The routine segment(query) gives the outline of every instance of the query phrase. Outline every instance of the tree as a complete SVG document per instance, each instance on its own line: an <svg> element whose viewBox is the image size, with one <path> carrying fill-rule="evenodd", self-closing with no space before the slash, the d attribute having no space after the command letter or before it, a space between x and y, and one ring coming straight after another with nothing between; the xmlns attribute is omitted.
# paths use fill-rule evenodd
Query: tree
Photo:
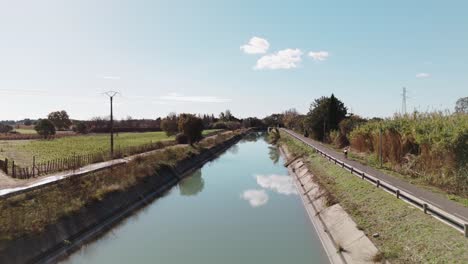
<svg viewBox="0 0 468 264"><path fill-rule="evenodd" d="M13 129L13 127L9 125L4 124L0 124L0 133L8 133L12 131Z"/></svg>
<svg viewBox="0 0 468 264"><path fill-rule="evenodd" d="M189 143L192 144L202 139L203 123L202 119L190 114L181 114L179 117L178 125L180 133L181 132L186 136Z"/></svg>
<svg viewBox="0 0 468 264"><path fill-rule="evenodd" d="M32 125L32 121L28 118L26 119L24 119L24 124L25 126L29 126Z"/></svg>
<svg viewBox="0 0 468 264"><path fill-rule="evenodd" d="M468 97L462 97L464 98L459 98L456 103L455 110L456 113L459 113L468 114Z"/></svg>
<svg viewBox="0 0 468 264"><path fill-rule="evenodd" d="M69 129L72 123L66 111L62 110L63 111L59 111L51 112L48 116L48 120L50 120L53 124L57 130L64 130Z"/></svg>
<svg viewBox="0 0 468 264"><path fill-rule="evenodd" d="M178 119L176 114L174 113L170 113L167 117L161 120L161 129L166 132L167 135L169 136L177 134L178 130Z"/></svg>
<svg viewBox="0 0 468 264"><path fill-rule="evenodd" d="M34 128L38 134L42 136L46 139L54 135L55 135L56 132L54 124L49 120L47 119L42 119L38 121Z"/></svg>
<svg viewBox="0 0 468 264"><path fill-rule="evenodd" d="M298 113L296 109L292 108L292 109L287 110L283 113L281 118L283 123L285 127L290 129L302 132L303 130L303 116L302 116Z"/></svg>
<svg viewBox="0 0 468 264"><path fill-rule="evenodd" d="M342 102L338 99L332 94L330 97L322 97L317 99L312 103L309 111L304 121L304 128L310 131L313 137L319 140L323 141L331 130L338 130L340 122L345 118L347 113L347 109Z"/></svg>
<svg viewBox="0 0 468 264"><path fill-rule="evenodd" d="M282 119L282 114L273 114L269 116L268 116L263 119L264 124L268 127L284 126Z"/></svg>
<svg viewBox="0 0 468 264"><path fill-rule="evenodd" d="M88 132L88 128L85 122L77 122L74 128L74 131L80 134L87 134Z"/></svg>

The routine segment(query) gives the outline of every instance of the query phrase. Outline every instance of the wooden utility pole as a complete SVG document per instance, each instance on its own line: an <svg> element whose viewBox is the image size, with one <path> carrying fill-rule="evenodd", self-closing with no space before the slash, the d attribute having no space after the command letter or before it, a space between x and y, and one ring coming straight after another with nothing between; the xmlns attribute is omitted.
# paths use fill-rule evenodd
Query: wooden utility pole
<svg viewBox="0 0 468 264"><path fill-rule="evenodd" d="M380 137L379 140L380 138L379 146L380 144L379 148L380 160L380 167L384 166L383 165L383 143L382 145L383 138L383 134L382 127L380 127L380 134L379 132Z"/></svg>
<svg viewBox="0 0 468 264"><path fill-rule="evenodd" d="M115 91L109 91L104 93L110 98L110 153L112 159L114 156L114 144L113 125L113 97L119 93Z"/></svg>

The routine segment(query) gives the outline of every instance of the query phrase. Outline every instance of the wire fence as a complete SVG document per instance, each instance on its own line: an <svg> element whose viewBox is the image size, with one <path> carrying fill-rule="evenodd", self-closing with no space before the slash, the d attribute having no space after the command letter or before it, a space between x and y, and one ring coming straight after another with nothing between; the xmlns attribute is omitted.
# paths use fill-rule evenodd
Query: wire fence
<svg viewBox="0 0 468 264"><path fill-rule="evenodd" d="M161 141L135 146L131 146L122 148L118 146L115 150L112 157L109 151L101 151L94 153L78 155L74 154L70 156L46 161L36 162L37 158L36 156L33 157L32 166L22 166L15 164L15 160L4 159L6 160L0 160L0 170L4 171L6 174L14 178L21 179L27 179L51 173L70 170L74 170L87 165L127 156L141 153L159 149L176 144L175 140L170 140L166 141Z"/></svg>

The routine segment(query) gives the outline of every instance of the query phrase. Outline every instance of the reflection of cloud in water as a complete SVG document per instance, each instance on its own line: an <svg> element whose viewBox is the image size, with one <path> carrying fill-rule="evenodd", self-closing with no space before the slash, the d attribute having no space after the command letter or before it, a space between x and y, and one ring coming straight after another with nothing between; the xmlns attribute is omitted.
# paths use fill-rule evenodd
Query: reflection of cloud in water
<svg viewBox="0 0 468 264"><path fill-rule="evenodd" d="M265 190L259 190L251 189L245 191L241 194L241 198L248 201L252 207L256 207L261 206L267 203L269 198Z"/></svg>
<svg viewBox="0 0 468 264"><path fill-rule="evenodd" d="M202 177L201 171L200 169L196 171L189 177L185 178L179 182L179 190L181 195L188 196L196 195L202 191L204 187L204 181Z"/></svg>
<svg viewBox="0 0 468 264"><path fill-rule="evenodd" d="M282 194L288 195L293 194L297 194L297 190L293 182L292 178L288 176L272 175L267 176L265 175L255 175L257 182L261 187L266 189L270 189L279 193Z"/></svg>

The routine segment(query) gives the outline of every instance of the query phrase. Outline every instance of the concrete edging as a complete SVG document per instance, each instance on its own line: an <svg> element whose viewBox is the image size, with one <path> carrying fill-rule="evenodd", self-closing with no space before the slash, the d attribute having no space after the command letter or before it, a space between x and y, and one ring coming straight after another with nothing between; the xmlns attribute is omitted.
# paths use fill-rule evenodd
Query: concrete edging
<svg viewBox="0 0 468 264"><path fill-rule="evenodd" d="M295 184L311 222L319 237L330 261L332 264L355 263L376 263L371 259L379 252L377 248L363 232L357 228L356 224L352 219L338 203L328 207L326 201L320 188L313 180L314 175L308 170L301 158L291 158L286 147L282 146L280 149L281 154L288 160L285 165Z"/></svg>

